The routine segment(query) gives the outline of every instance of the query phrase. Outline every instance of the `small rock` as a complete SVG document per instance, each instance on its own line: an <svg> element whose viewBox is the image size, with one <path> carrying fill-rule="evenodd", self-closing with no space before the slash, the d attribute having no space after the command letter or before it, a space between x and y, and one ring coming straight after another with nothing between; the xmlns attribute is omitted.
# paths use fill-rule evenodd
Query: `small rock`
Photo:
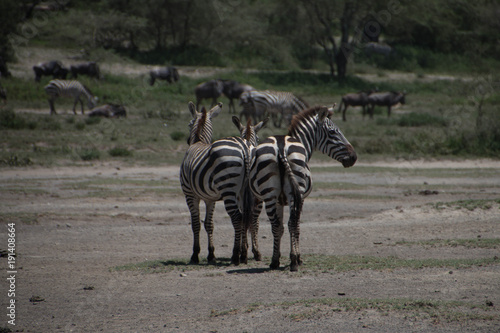
<svg viewBox="0 0 500 333"><path fill-rule="evenodd" d="M185 277L188 276L184 273L181 273L180 275L181 277Z"/></svg>

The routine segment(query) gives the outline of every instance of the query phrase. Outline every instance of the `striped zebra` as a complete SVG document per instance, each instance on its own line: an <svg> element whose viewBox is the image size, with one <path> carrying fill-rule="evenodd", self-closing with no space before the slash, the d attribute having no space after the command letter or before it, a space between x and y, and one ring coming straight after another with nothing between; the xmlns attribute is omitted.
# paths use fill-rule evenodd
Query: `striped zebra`
<svg viewBox="0 0 500 333"><path fill-rule="evenodd" d="M250 148L249 156L254 156L256 147L258 143L258 138L257 134L266 124L270 118L266 118L254 126L250 124L252 119L248 119L246 126L242 124L239 118L235 116L232 117L233 122L240 132L240 136L248 141L251 146ZM261 261L261 255L258 246L257 236L258 232L258 217L255 223L248 221L243 221L243 225L249 225L251 234L252 246L252 252L256 261ZM247 182L244 185L244 192L242 200L243 207L241 207L244 217L252 218L252 211L244 212L244 209L251 209L254 204L253 201L254 199ZM242 232L242 247L240 261L247 264L247 252L248 248L247 237L247 231L245 228ZM248 163L246 172L248 176L250 172L250 163Z"/></svg>
<svg viewBox="0 0 500 333"><path fill-rule="evenodd" d="M296 271L301 263L299 247L299 224L303 201L309 194L312 188L312 182L310 170L308 164L314 150L318 150L325 154L342 163L344 167L350 167L356 162L357 156L352 146L339 129L329 118L333 110L322 106L317 106L304 111L294 117L287 136L281 135L270 137L257 146L250 173L250 189L257 200L251 217L245 216L245 221L251 220L253 225L258 224L258 217L262 208L262 201L264 202L267 214L271 222L274 241L271 269L278 269L280 262L280 242L284 231L283 222L283 211L285 205L289 205L290 212L288 226L291 242L290 261L290 271ZM244 228L253 227L247 223Z"/></svg>
<svg viewBox="0 0 500 333"><path fill-rule="evenodd" d="M79 101L81 105L81 111L83 115L84 112L83 102L81 98L82 96L87 99L87 103L89 110L95 107L97 103L97 97L94 97L89 89L78 81L72 80L51 80L44 88L49 98L49 102L51 110L51 114L56 114L54 103L55 99L61 96L73 98L74 100L73 112L76 114L76 106Z"/></svg>
<svg viewBox="0 0 500 333"><path fill-rule="evenodd" d="M244 115L248 118L252 117L255 122L263 117L267 113L272 117L274 126L280 128L283 118L289 125L294 114L296 114L310 106L302 99L289 92L271 91L272 90L258 91L254 90L242 93L240 97L240 103L243 107L240 117Z"/></svg>
<svg viewBox="0 0 500 333"><path fill-rule="evenodd" d="M209 263L215 263L213 239L213 214L216 201L222 200L233 225L235 233L233 252L231 262L236 265L240 263L242 222L242 200L248 177L247 170L249 169L251 144L243 137L227 137L211 143L212 133L212 119L216 117L222 109L222 102L208 112L203 107L201 112L197 112L194 103L190 102L189 109L193 118L189 125L190 129L190 135L188 141L189 146L180 168L180 182L191 216L191 222L194 240L191 263L199 263L198 256L200 252L199 234L200 230L200 200L205 201L206 211L204 225L208 238L208 255L207 259Z"/></svg>

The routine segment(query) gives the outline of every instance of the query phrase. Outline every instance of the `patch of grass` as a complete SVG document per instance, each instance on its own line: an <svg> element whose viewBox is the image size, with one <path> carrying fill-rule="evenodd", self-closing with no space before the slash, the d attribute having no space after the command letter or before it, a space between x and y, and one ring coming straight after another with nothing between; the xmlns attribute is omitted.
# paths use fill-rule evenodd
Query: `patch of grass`
<svg viewBox="0 0 500 333"><path fill-rule="evenodd" d="M356 271L369 269L374 270L401 269L403 268L416 269L442 267L447 267L456 269L482 265L500 264L500 258L496 257L492 258L476 259L403 259L395 257L356 256L330 256L313 254L304 256L304 271L335 272Z"/></svg>
<svg viewBox="0 0 500 333"><path fill-rule="evenodd" d="M22 167L29 166L33 164L33 162L29 157L23 156L25 157L20 157L17 155L12 154L8 157L4 158L0 158L0 165L3 165L13 167Z"/></svg>
<svg viewBox="0 0 500 333"><path fill-rule="evenodd" d="M467 200L463 200L448 202L441 202L431 203L427 204L437 209L453 208L458 209L463 208L473 212L476 208L477 209L487 210L492 208L494 203L500 204L500 199L493 200L481 199L476 200L471 199Z"/></svg>
<svg viewBox="0 0 500 333"><path fill-rule="evenodd" d="M478 304L460 301L444 301L416 299L372 299L350 298L323 298L319 299L311 299L279 302L267 304L263 303L252 304L247 307L238 309L234 308L228 310L216 311L212 310L210 317L218 317L232 315L239 315L256 311L271 311L274 309L280 309L285 311L289 319L295 321L320 319L322 317L330 316L335 312L353 312L362 314L363 311L370 310L374 310L384 315L392 313L399 313L425 320L430 320L433 324L446 323L467 323L470 321L492 321L496 319L496 315L495 308L486 304Z"/></svg>
<svg viewBox="0 0 500 333"><path fill-rule="evenodd" d="M448 124L447 120L441 115L435 115L428 113L424 113L410 112L412 113L402 115L397 118L377 118L376 122L378 126L379 125L397 125L401 127L420 127L424 126L439 127L446 127Z"/></svg>
<svg viewBox="0 0 500 333"><path fill-rule="evenodd" d="M12 129L16 130L25 129L29 129L34 130L37 126L36 122L25 119L25 117L15 113L12 109L0 110L0 128L7 129Z"/></svg>
<svg viewBox="0 0 500 333"><path fill-rule="evenodd" d="M490 238L491 239L483 238L479 238L475 239L449 239L447 240L443 239L439 239L420 241L399 241L394 244L397 245L403 245L410 246L415 245L422 246L426 246L434 248L439 247L460 247L458 246L469 248L480 248L495 249L500 248L500 239Z"/></svg>

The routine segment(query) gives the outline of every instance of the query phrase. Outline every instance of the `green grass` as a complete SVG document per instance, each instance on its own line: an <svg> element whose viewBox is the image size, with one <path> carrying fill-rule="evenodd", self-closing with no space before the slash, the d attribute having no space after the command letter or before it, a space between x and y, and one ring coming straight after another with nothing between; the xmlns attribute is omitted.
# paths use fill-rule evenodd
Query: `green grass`
<svg viewBox="0 0 500 333"><path fill-rule="evenodd" d="M473 212L476 209L481 209L485 210L492 209L495 203L500 205L500 199L490 200L482 199L484 200L475 200L469 199L471 200L462 200L450 202L439 202L427 204L437 209L452 208L459 209L463 208Z"/></svg>
<svg viewBox="0 0 500 333"><path fill-rule="evenodd" d="M422 299L373 299L351 298L315 298L271 303L254 303L244 307L218 311L212 310L210 316L215 317L248 314L255 312L271 311L279 309L284 311L289 319L293 321L312 320L318 320L323 317L329 317L336 313L356 313L362 316L365 311L373 310L384 316L397 313L404 315L407 320L428 320L434 324L451 323L465 324L474 321L494 321L498 317L495 309L490 303L480 304L461 301L446 301Z"/></svg>

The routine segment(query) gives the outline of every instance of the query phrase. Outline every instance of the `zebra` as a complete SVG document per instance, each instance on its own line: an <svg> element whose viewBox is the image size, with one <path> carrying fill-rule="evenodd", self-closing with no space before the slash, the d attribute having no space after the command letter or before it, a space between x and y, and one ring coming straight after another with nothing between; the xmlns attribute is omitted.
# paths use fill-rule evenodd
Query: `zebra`
<svg viewBox="0 0 500 333"><path fill-rule="evenodd" d="M200 226L200 212L199 205L201 200L205 201L206 211L204 225L208 238L208 255L207 259L209 263L215 263L213 239L213 214L216 201L222 200L233 225L235 233L233 252L231 262L237 266L240 262L242 221L241 202L248 176L247 171L249 169L251 144L245 138L237 137L227 137L211 143L212 133L212 119L216 117L222 109L222 102L208 112L203 106L201 112L196 111L195 103L189 102L189 109L193 118L189 124L190 132L188 140L189 147L185 155L180 168L180 182L191 216L191 225L193 233L193 252L190 263L199 263L198 257L200 250L199 238Z"/></svg>
<svg viewBox="0 0 500 333"><path fill-rule="evenodd" d="M258 123L254 126L251 125L251 119L248 119L246 126L242 124L239 118L233 115L232 120L234 124L238 129L242 138L245 138L251 146L249 155L253 156L255 152L255 148L258 143L258 138L257 134L266 124L270 118L266 118ZM255 261L260 261L262 257L258 248L257 233L258 235L258 216L256 222L243 221L244 225L249 225L251 234L252 246L252 253L253 251ZM247 182L244 184L245 188L242 201L243 207L241 207L242 211L252 207L254 199ZM242 249L240 258L240 262L247 263L247 251L248 247L247 240L247 231L245 228L242 232ZM243 216L250 218L252 214L249 212L243 213ZM247 166L247 176L250 172L250 162Z"/></svg>
<svg viewBox="0 0 500 333"><path fill-rule="evenodd" d="M285 119L289 125L293 116L294 115L309 107L308 103L299 97L290 92L272 91L271 90L259 91L254 90L254 91L243 92L240 97L240 103L243 107L240 117L245 114L247 118L251 116L256 121L267 113L272 117L274 126L280 129L282 120Z"/></svg>
<svg viewBox="0 0 500 333"><path fill-rule="evenodd" d="M278 135L269 137L257 146L251 167L249 183L252 193L256 198L251 217L245 215L244 220L249 221L253 224L258 224L258 218L264 201L267 214L271 223L274 241L272 261L270 265L270 269L278 269L280 264L280 242L284 231L283 222L283 210L285 205L289 205L290 214L288 227L291 239L290 266L290 271L297 271L301 262L299 247L299 224L303 201L312 190L312 182L310 170L308 164L314 150L316 149L342 163L344 167L354 166L357 156L352 146L339 129L330 119L333 110L323 106L317 106L308 109L294 116L287 135ZM247 229L253 227L247 222L243 228ZM246 214L252 210L245 210Z"/></svg>
<svg viewBox="0 0 500 333"><path fill-rule="evenodd" d="M57 114L54 107L54 102L57 97L62 96L74 98L74 102L73 111L76 115L76 106L79 100L81 106L81 111L84 115L84 109L82 99L81 100L82 94L87 100L88 109L92 109L96 106L98 98L92 95L91 91L85 86L78 81L72 80L51 80L44 88L49 98L49 102L51 110L51 114Z"/></svg>

